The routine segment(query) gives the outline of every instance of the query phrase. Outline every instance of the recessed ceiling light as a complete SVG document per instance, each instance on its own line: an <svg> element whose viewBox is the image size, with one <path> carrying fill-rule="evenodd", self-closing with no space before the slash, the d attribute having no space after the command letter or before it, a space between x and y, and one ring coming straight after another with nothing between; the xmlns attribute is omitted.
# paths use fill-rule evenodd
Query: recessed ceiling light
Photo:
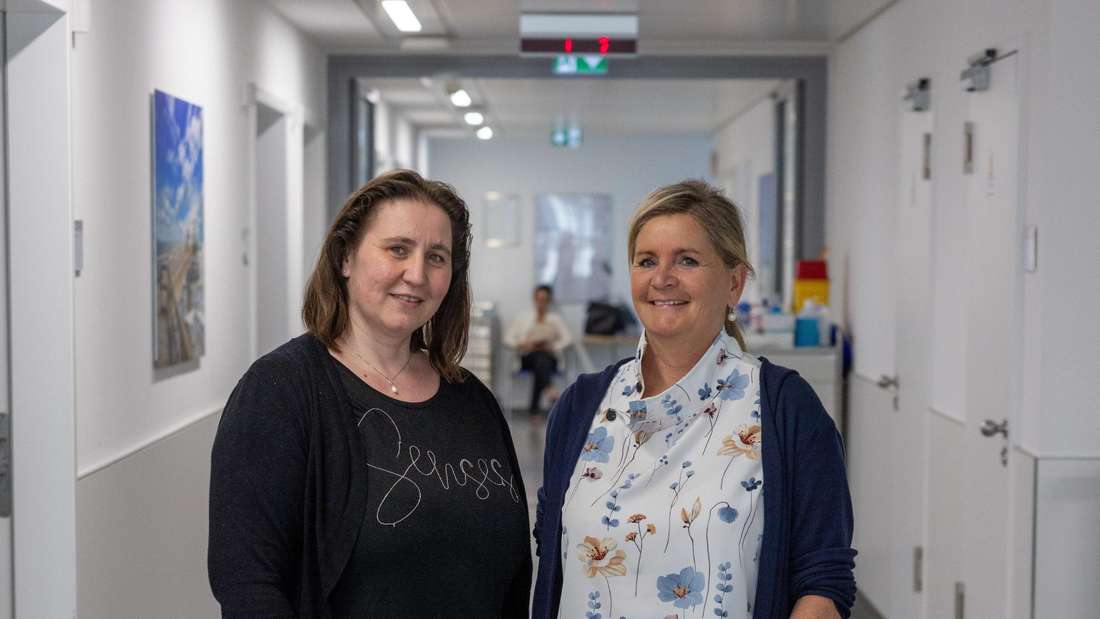
<svg viewBox="0 0 1100 619"><path fill-rule="evenodd" d="M464 115L464 119L467 124L473 126L481 125L484 121L484 116L479 112L468 112Z"/></svg>
<svg viewBox="0 0 1100 619"><path fill-rule="evenodd" d="M459 89L450 94L450 101L457 107L463 108L468 107L472 104L472 100L468 93L463 89Z"/></svg>
<svg viewBox="0 0 1100 619"><path fill-rule="evenodd" d="M419 21L405 0L383 0L381 4L391 20L400 32L420 32L422 27Z"/></svg>
<svg viewBox="0 0 1100 619"><path fill-rule="evenodd" d="M479 139L484 140L488 140L492 138L494 134L491 128L487 126L483 126L477 130L476 135Z"/></svg>

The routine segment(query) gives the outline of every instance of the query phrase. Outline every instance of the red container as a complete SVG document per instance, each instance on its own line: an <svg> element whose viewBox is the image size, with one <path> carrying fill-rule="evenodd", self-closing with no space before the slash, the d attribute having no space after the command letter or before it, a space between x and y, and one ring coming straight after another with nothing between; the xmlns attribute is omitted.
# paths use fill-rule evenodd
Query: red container
<svg viewBox="0 0 1100 619"><path fill-rule="evenodd" d="M822 280L828 279L827 268L827 262L823 260L801 260L796 263L796 279Z"/></svg>

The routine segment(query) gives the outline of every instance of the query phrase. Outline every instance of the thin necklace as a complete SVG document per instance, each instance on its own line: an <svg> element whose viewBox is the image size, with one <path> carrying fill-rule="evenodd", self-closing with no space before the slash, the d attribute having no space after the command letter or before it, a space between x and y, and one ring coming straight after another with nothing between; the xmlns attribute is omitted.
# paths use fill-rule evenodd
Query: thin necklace
<svg viewBox="0 0 1100 619"><path fill-rule="evenodd" d="M413 355L411 352L403 367L394 375L392 379L388 377L375 366L368 361L356 351L352 349L352 351L361 361L372 369L389 383L391 392L396 395L399 394L399 390L395 383L396 380L406 368L410 362ZM363 378L366 378L365 373Z"/></svg>

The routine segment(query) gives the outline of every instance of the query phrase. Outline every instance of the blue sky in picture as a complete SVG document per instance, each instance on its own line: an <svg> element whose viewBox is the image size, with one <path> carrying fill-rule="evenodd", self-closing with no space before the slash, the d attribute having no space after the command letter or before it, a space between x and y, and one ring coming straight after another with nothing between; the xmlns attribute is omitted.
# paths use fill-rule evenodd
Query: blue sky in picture
<svg viewBox="0 0 1100 619"><path fill-rule="evenodd" d="M156 251L159 256L169 247L184 242L190 237L201 247L203 240L203 130L202 111L200 107L157 90L154 94L155 168L154 173L155 227Z"/></svg>

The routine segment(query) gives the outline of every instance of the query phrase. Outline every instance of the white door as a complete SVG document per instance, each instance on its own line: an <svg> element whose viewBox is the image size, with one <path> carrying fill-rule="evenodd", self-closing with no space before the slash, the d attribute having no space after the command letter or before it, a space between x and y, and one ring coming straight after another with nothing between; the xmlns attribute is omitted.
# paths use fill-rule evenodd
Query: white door
<svg viewBox="0 0 1100 619"><path fill-rule="evenodd" d="M1014 428L1021 392L1022 265L1020 251L1022 237L1018 158L1020 123L1020 88L1018 55L999 49L1002 59L992 64L991 89L968 95L973 167L968 181L967 226L971 249L967 267L967 330L965 454L965 518L959 523L965 526L964 608L966 617L1010 617L1012 502L1012 451L1009 437ZM1030 609L1019 609L1022 617ZM1007 432L999 431L1007 423Z"/></svg>
<svg viewBox="0 0 1100 619"><path fill-rule="evenodd" d="M11 484L9 452L10 444L10 420L11 404L9 378L10 364L9 360L10 340L8 330L8 311L7 258L8 254L7 177L8 169L5 149L0 148L0 448L4 453L0 462L0 492L7 495L6 500L0 500L0 619L11 619L13 612L13 597L12 529L10 495ZM5 118L6 51L5 34L7 29L5 13L0 12L0 118ZM7 144L6 127L0 122L0 144Z"/></svg>
<svg viewBox="0 0 1100 619"><path fill-rule="evenodd" d="M900 117L899 185L896 203L894 248L895 252L896 348L896 398L889 416L890 470L887 492L890 513L889 609L880 609L893 619L921 617L923 580L919 567L923 561L925 489L924 483L928 414L928 339L930 331L931 208L932 204L930 158L933 120L931 111L918 112L905 110Z"/></svg>
<svg viewBox="0 0 1100 619"><path fill-rule="evenodd" d="M956 334L960 344L952 355L936 354L932 373L939 379L945 366L963 379L953 385L934 380L936 400L931 403L927 435L927 517L925 595L926 617L937 619L1029 617L1030 608L1011 609L1013 504L1010 434L1017 414L1022 376L1020 333L1022 309L1021 220L1018 159L1020 82L1018 54L1000 48L1000 59L992 64L990 89L965 94L965 121L959 142L964 157L952 159L950 173L962 175L960 201L945 211L950 221L937 225L937 251L953 253L948 268L937 268L932 292L936 305L962 314L962 326L937 329L931 342L934 348L955 349ZM965 247L957 251L944 245L948 236L965 235ZM951 348L940 346L950 340Z"/></svg>

